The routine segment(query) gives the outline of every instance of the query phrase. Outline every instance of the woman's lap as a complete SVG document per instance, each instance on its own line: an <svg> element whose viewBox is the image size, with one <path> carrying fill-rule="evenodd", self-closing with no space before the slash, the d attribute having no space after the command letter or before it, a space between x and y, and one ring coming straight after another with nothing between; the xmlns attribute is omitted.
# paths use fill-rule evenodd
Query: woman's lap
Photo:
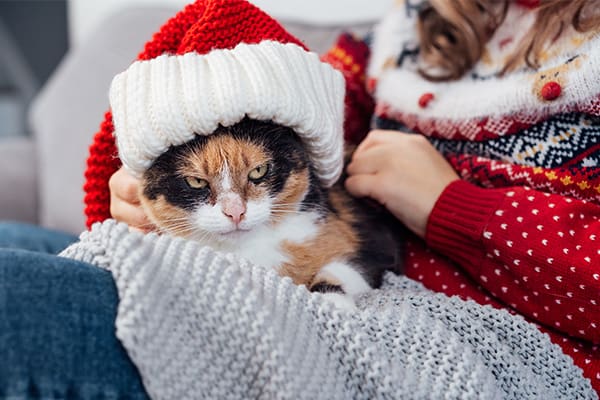
<svg viewBox="0 0 600 400"><path fill-rule="evenodd" d="M90 398L147 399L138 373L115 335L114 323L118 301L117 293L110 273L88 264L37 251L19 249L14 245L1 247L8 242L5 236L0 244L0 398L22 399L29 398L56 398L85 399ZM65 243L66 237L59 237L64 242L44 243L40 248L31 237L29 248L56 250ZM49 239L42 234L36 238Z"/></svg>
<svg viewBox="0 0 600 400"><path fill-rule="evenodd" d="M15 222L0 222L0 248L8 248L21 249L47 253L54 254L58 253L72 243L77 240L76 236L67 234L62 232L43 228L33 225Z"/></svg>

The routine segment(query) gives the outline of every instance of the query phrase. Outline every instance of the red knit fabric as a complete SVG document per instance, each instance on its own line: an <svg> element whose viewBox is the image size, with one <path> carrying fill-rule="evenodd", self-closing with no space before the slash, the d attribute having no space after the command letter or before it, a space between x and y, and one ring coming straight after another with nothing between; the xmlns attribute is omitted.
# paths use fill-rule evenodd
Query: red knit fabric
<svg viewBox="0 0 600 400"><path fill-rule="evenodd" d="M569 355L591 381L596 391L600 390L600 257L600 208L597 204L556 194L551 194L523 187L484 189L464 181L457 181L449 186L438 200L429 220L427 232L427 247L420 241L412 241L409 246L406 269L407 276L420 281L430 289L516 312L533 322Z"/></svg>
<svg viewBox="0 0 600 400"><path fill-rule="evenodd" d="M95 222L100 222L110 217L110 194L108 184L110 177L117 171L121 164L118 158L114 138L112 134L114 130L111 113L107 112L98 132L94 136L93 142L89 149L89 154L85 176L86 181L84 185L85 198L84 196L86 221L88 228Z"/></svg>
<svg viewBox="0 0 600 400"><path fill-rule="evenodd" d="M346 81L346 86L347 94L345 98L346 113L344 124L345 139L350 142L357 144L365 137L369 130L369 121L374 109L374 101L368 93L365 86L366 74L366 68L370 52L368 47L363 41L356 38L350 34L342 34L338 40L337 44L320 58L325 62L329 63L340 71L341 71Z"/></svg>
<svg viewBox="0 0 600 400"><path fill-rule="evenodd" d="M138 56L138 60L148 60L165 53L174 54L182 54L193 51L204 55L213 49L231 49L240 43L254 44L265 40L271 40L283 43L293 43L307 49L300 41L291 35L277 22L261 10L244 0L198 0L185 8L160 28ZM91 147L85 174L86 182L84 186L86 223L88 228L94 223L110 218L110 198L108 184L109 179L120 166L113 134L114 129L110 112L105 117Z"/></svg>

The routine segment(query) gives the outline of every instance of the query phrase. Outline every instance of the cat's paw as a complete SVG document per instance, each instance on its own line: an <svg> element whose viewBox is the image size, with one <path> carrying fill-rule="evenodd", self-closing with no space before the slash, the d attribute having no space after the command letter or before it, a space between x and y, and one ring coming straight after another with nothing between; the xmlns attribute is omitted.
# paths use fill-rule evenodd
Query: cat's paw
<svg viewBox="0 0 600 400"><path fill-rule="evenodd" d="M338 293L333 293L323 293L323 295L327 301L331 302L339 309L349 312L356 312L357 310L356 304L353 299L349 295Z"/></svg>

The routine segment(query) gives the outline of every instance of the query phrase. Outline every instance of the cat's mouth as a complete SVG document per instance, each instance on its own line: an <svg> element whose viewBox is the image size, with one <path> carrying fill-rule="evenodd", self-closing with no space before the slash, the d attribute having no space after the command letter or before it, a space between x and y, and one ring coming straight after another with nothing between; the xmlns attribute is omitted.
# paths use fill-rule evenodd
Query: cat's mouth
<svg viewBox="0 0 600 400"><path fill-rule="evenodd" d="M218 236L231 240L231 239L235 239L246 234L251 231L251 228L245 228L238 226L228 231L222 232L219 233Z"/></svg>

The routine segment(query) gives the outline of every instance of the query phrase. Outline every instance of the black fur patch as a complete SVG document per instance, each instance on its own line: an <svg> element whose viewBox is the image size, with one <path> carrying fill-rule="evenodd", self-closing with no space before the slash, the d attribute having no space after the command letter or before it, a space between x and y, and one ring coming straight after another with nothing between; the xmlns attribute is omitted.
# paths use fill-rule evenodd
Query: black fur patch
<svg viewBox="0 0 600 400"><path fill-rule="evenodd" d="M315 210L319 211L322 216L328 211L334 211L333 207L330 203L327 190L322 187L313 169L310 167L309 174L309 178L310 180L308 192L301 204L300 211L308 211Z"/></svg>
<svg viewBox="0 0 600 400"><path fill-rule="evenodd" d="M206 188L201 190L191 188L186 182L184 178L177 173L177 171L184 161L184 155L188 152L190 148L197 146L202 146L205 138L200 137L189 143L171 148L156 159L152 165L144 174L144 195L151 200L157 199L159 195L163 195L169 203L186 210L193 210L198 204L206 202L210 195L210 189Z"/></svg>
<svg viewBox="0 0 600 400"><path fill-rule="evenodd" d="M240 139L244 139L262 146L272 158L270 170L262 182L267 183L271 194L274 195L282 191L289 176L293 172L302 170L308 168L309 160L301 140L292 129L271 122L254 120L247 118L228 128L220 127L215 131L214 135L225 134Z"/></svg>
<svg viewBox="0 0 600 400"><path fill-rule="evenodd" d="M403 272L404 244L406 240L407 230L396 218L383 207L361 199L354 199L353 204L357 214L360 218L355 222L354 227L359 236L359 248L355 256L350 260L354 266L358 266L359 271L371 287L377 288L381 286L383 274L386 270L392 271L399 274Z"/></svg>
<svg viewBox="0 0 600 400"><path fill-rule="evenodd" d="M145 187L144 194L147 198L154 200L160 195L164 195L168 202L183 209L192 210L199 204L207 202L210 197L210 189L198 190L190 188L182 177L178 175L177 171L185 160L185 156L193 149L201 150L209 140L219 135L229 135L235 138L247 140L263 147L272 159L270 169L263 179L258 184L266 186L270 194L274 197L282 191L289 176L293 172L309 169L310 181L309 191L301 206L301 210L318 209L326 209L328 201L326 193L320 184L309 161L309 157L301 140L293 129L279 125L269 121L260 121L246 118L230 127L219 126L211 136L203 136L199 135L191 141L182 145L172 147L156 159L150 168L144 174Z"/></svg>
<svg viewBox="0 0 600 400"><path fill-rule="evenodd" d="M311 292L326 293L345 293L342 288L341 286L328 283L324 282L319 282L312 286L310 289Z"/></svg>

